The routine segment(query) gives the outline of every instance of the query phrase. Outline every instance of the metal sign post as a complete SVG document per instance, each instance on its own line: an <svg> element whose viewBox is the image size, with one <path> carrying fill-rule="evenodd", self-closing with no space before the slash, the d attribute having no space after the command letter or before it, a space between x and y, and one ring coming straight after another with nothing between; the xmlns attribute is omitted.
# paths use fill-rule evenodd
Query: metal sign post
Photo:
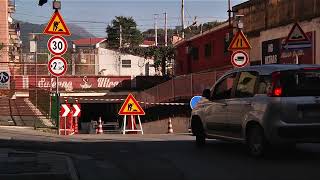
<svg viewBox="0 0 320 180"><path fill-rule="evenodd" d="M67 51L67 47L68 45L66 40L62 37L60 36L70 36L71 34L59 11L61 8L61 2L57 0L54 0L52 5L53 5L54 12L43 32L43 34L54 35L54 36L50 38L47 44L48 48L49 51L53 54L59 56L55 56L49 61L48 65L48 69L51 74L52 75L56 77L56 90L55 94L57 99L57 104L56 102L57 108L57 121L58 133L60 136L60 118L61 112L59 112L60 106L59 83L58 76L62 76L66 71L67 67L67 62L60 56L62 55ZM65 133L66 135L66 116L61 116L65 118ZM67 111L67 108L63 107L64 111Z"/></svg>
<svg viewBox="0 0 320 180"><path fill-rule="evenodd" d="M74 120L74 133L77 134L78 134L78 118L82 115L80 114L81 112L81 106L78 102L78 99L77 101L76 99L75 104L72 105L72 112L74 113L72 113Z"/></svg>
<svg viewBox="0 0 320 180"><path fill-rule="evenodd" d="M65 117L64 126L64 131L65 129L64 133L65 131L64 135L67 135L66 130L67 132L66 124L67 126L67 117Z"/></svg>
<svg viewBox="0 0 320 180"><path fill-rule="evenodd" d="M299 59L298 52L296 51L294 51L295 56L295 60L296 64L299 64Z"/></svg>
<svg viewBox="0 0 320 180"><path fill-rule="evenodd" d="M61 109L60 114L63 119L64 117L64 128L63 126L65 133L63 134L67 135L66 130L67 132L67 118L68 116L71 112L70 106L67 102L67 100L64 102L66 103L61 105ZM59 130L60 132L60 128L59 126Z"/></svg>
<svg viewBox="0 0 320 180"><path fill-rule="evenodd" d="M293 50L292 52L294 53L295 57L294 56L295 64L299 64L299 61L298 50L300 50L313 47L312 46L312 44L309 38L302 29L300 25L297 23L295 23L290 32L286 40L286 44L285 44L284 48L288 50Z"/></svg>

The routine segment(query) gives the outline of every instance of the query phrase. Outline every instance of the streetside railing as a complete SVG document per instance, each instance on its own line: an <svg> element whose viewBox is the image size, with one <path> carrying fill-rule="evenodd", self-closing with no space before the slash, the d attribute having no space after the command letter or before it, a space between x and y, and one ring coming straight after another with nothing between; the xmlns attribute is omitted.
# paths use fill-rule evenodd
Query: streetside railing
<svg viewBox="0 0 320 180"><path fill-rule="evenodd" d="M196 95L201 95L203 90L212 87L216 81L218 79L227 71L232 68L229 66L222 68L206 72L198 73L193 73L191 74L178 76L170 80L163 83L141 92L135 94L137 100L143 102L147 102L143 104L145 108L155 103L170 102L178 102L187 100L191 98Z"/></svg>

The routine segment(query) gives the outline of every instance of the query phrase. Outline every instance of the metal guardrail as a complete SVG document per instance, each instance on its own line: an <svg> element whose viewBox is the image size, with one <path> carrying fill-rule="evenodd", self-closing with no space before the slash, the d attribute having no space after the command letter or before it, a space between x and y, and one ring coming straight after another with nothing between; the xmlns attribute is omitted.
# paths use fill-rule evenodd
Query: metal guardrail
<svg viewBox="0 0 320 180"><path fill-rule="evenodd" d="M135 94L136 99L143 102L147 102L150 104L144 104L143 106L147 107L151 105L151 104L155 104L165 102L172 102L182 100L186 100L196 95L201 95L203 90L212 87L216 81L218 79L227 71L231 69L231 67L224 67L226 68L210 71L211 72L195 73L186 75L178 76L170 80L149 89Z"/></svg>

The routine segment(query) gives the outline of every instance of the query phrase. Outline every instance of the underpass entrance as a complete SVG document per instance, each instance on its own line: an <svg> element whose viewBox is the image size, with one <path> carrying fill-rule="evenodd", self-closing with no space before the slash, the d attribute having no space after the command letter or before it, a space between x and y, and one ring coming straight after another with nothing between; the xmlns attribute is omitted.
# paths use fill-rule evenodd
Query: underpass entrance
<svg viewBox="0 0 320 180"><path fill-rule="evenodd" d="M81 103L81 116L79 119L79 129L81 133L90 133L90 128L91 124L93 121L98 122L100 116L103 123L103 130L106 131L111 131L109 132L115 131L121 126L122 118L122 117L118 115L119 109L120 109L122 104L120 103Z"/></svg>

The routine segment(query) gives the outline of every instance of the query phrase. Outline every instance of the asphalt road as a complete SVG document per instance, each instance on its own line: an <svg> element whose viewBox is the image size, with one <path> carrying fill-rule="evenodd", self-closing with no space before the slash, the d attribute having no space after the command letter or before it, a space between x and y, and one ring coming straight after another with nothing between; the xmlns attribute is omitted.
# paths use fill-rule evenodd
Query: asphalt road
<svg viewBox="0 0 320 180"><path fill-rule="evenodd" d="M31 131L33 130L19 129L9 130L0 128L0 148L12 148L20 150L37 151L48 151L68 154L73 161L79 179L83 179L138 180L215 180L295 180L315 180L320 179L320 144L309 144L299 145L295 150L275 150L269 153L266 157L259 159L252 158L247 154L245 146L240 144L228 143L215 140L209 141L206 147L199 149L194 144L194 137L187 135L86 135L62 137Z"/></svg>

